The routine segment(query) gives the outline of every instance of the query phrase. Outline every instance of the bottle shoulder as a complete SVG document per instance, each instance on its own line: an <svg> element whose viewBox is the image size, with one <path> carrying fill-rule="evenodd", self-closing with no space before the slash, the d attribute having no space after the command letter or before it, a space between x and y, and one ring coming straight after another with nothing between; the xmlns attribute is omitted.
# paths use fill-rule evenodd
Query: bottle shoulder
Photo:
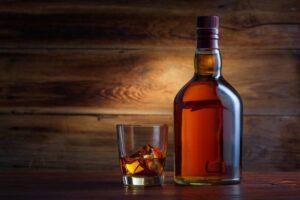
<svg viewBox="0 0 300 200"><path fill-rule="evenodd" d="M191 83L194 82L194 78L193 78L187 82L178 92L175 97L174 102L181 101L187 89L188 90L189 88Z"/></svg>
<svg viewBox="0 0 300 200"><path fill-rule="evenodd" d="M216 89L217 83L215 79L210 79L206 78L202 79L198 79L200 78L195 76L189 81L180 89L175 98L175 102L186 101L208 100L216 100L217 98Z"/></svg>
<svg viewBox="0 0 300 200"><path fill-rule="evenodd" d="M217 90L219 97L221 94L227 96L231 98L237 99L238 101L242 102L241 96L240 95L236 89L228 82L222 77L219 79L218 80L218 85Z"/></svg>
<svg viewBox="0 0 300 200"><path fill-rule="evenodd" d="M218 79L212 78L207 78L201 79L193 77L193 78L184 85L179 91L176 96L174 100L175 103L178 102L194 101L211 100L217 100L231 102L239 103L239 101L241 105L241 98L238 92L222 77L216 78Z"/></svg>

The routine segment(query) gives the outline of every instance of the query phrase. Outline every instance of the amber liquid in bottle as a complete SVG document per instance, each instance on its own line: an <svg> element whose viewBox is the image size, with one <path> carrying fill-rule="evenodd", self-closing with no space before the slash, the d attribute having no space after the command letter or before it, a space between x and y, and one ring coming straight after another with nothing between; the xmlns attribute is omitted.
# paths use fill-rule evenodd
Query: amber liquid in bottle
<svg viewBox="0 0 300 200"><path fill-rule="evenodd" d="M218 37L215 35L219 32L213 29L211 34L207 27L203 30L197 31L205 36L198 38L198 43L195 58L195 72L194 76L179 92L176 96L174 102L174 121L175 143L175 182L179 184L194 185L229 184L240 182L241 144L242 120L242 105L241 100L237 92L224 79L221 74L221 59L217 41ZM218 25L218 20L207 24L207 20L211 20L210 16L199 20L204 20L204 26L214 27Z"/></svg>

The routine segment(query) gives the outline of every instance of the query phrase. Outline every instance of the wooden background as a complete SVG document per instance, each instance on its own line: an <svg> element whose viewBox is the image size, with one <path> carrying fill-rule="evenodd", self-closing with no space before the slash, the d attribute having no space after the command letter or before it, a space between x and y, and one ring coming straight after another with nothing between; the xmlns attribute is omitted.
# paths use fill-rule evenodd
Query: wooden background
<svg viewBox="0 0 300 200"><path fill-rule="evenodd" d="M163 122L170 125L168 169L172 169L173 132L172 127L172 101L179 88L193 75L193 60L195 45L195 24L197 15L219 15L221 19L221 45L223 56L223 75L240 93L244 102L245 114L244 118L243 159L244 169L250 171L292 171L299 170L300 152L300 83L300 0L257 0L175 1L171 0L159 1L134 1L109 0L104 2L88 0L84 1L36 1L0 0L0 170L24 169L85 170L118 170L115 127L116 123L132 123Z"/></svg>

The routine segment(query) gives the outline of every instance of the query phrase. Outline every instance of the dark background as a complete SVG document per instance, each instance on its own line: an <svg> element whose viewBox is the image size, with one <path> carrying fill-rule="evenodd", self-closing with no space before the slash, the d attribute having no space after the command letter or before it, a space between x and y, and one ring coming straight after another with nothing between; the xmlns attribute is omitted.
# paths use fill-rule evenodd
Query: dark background
<svg viewBox="0 0 300 200"><path fill-rule="evenodd" d="M168 169L172 169L173 130L172 125L172 101L179 88L193 76L193 61L195 46L195 35L196 15L219 15L221 19L221 46L223 57L223 75L241 94L244 104L244 118L243 159L244 169L248 171L292 171L299 170L300 152L299 140L300 136L300 67L300 0L249 0L159 1L112 1L16 1L0 1L0 170L32 170L118 170L118 160L115 127L115 123L167 123L170 127Z"/></svg>

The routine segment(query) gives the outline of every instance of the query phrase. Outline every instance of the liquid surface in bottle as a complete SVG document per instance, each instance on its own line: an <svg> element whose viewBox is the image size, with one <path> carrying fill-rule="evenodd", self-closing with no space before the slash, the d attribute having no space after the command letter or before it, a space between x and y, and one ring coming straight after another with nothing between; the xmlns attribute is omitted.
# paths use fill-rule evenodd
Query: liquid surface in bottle
<svg viewBox="0 0 300 200"><path fill-rule="evenodd" d="M207 177L212 177L219 178L226 175L226 164L223 158L223 112L224 108L217 94L217 82L214 80L210 80L200 81L194 80L181 90L175 99L175 110L174 114L176 155L175 172L175 176L184 177L196 177L200 178Z"/></svg>

